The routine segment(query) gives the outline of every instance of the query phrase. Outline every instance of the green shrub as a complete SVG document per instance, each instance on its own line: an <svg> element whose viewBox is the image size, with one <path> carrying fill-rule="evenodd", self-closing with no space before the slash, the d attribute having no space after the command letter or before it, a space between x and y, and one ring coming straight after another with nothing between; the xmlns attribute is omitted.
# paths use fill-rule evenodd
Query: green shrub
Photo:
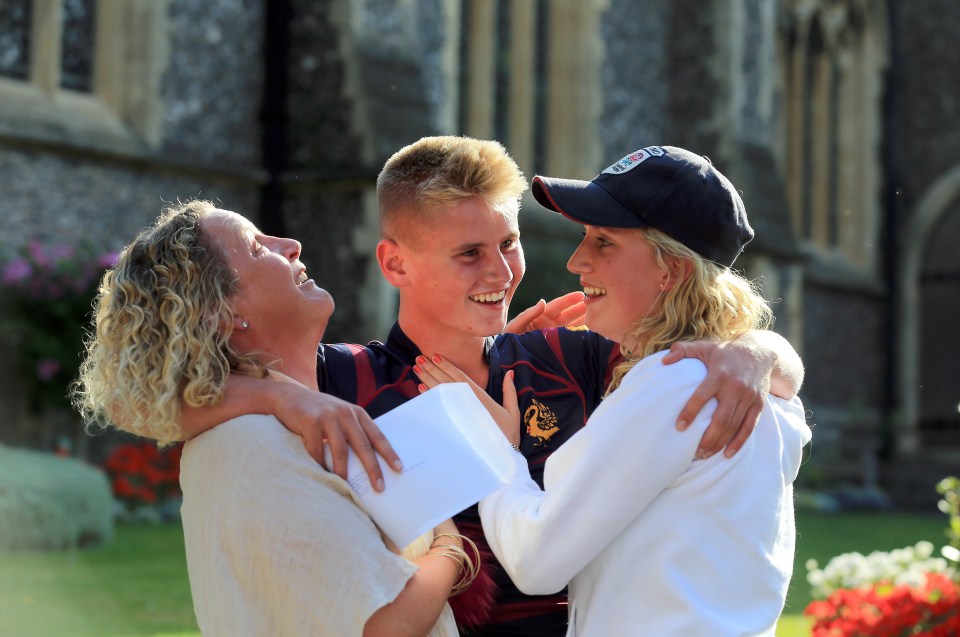
<svg viewBox="0 0 960 637"><path fill-rule="evenodd" d="M943 513L947 514L949 520L946 534L950 544L942 549L943 556L954 564L955 572L955 581L960 585L960 478L953 476L949 476L938 482L937 491L943 498L938 502L938 506Z"/></svg>
<svg viewBox="0 0 960 637"><path fill-rule="evenodd" d="M0 550L57 550L95 546L109 541L113 534L113 502L108 481L103 472L78 460L58 457L51 454L0 445Z"/></svg>

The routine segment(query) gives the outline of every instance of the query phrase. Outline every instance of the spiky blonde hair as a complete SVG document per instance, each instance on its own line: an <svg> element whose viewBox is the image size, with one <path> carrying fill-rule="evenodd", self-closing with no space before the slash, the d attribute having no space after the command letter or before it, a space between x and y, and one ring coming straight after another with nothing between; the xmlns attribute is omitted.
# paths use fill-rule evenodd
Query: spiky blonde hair
<svg viewBox="0 0 960 637"><path fill-rule="evenodd" d="M508 217L518 215L520 198L528 186L522 172L503 146L497 142L457 136L424 137L400 150L387 161L377 179L380 236L417 248L423 224L438 221L444 209L472 197L480 197L495 211Z"/></svg>

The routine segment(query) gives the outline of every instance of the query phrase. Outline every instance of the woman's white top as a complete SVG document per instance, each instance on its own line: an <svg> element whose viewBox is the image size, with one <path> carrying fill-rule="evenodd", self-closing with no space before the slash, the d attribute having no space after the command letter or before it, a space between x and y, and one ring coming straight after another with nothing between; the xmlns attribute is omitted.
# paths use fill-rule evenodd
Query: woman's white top
<svg viewBox="0 0 960 637"><path fill-rule="evenodd" d="M273 636L361 636L365 622L379 609L394 600L418 568L406 558L391 552L346 482L321 467L308 455L300 438L290 433L273 416L247 415L224 423L186 443L181 461L182 515L189 579L198 624L204 637ZM430 637L454 637L457 633L451 610L446 606ZM427 552L431 538L420 538L403 555L412 559Z"/></svg>
<svg viewBox="0 0 960 637"><path fill-rule="evenodd" d="M755 431L731 460L718 454L706 460L694 460L695 451L713 413L712 400L684 433L674 427L681 409L706 374L703 364L692 358L664 366L665 351L643 359L625 375L620 387L603 401L584 427L546 461L543 492L530 478L523 458L517 453L517 475L511 483L479 504L484 531L494 552L520 589L531 594L552 593L570 583L570 634L579 637L637 636L670 637L772 635L784 603L793 566L795 533L792 483L801 464L801 448L812 438L800 400L768 397Z"/></svg>

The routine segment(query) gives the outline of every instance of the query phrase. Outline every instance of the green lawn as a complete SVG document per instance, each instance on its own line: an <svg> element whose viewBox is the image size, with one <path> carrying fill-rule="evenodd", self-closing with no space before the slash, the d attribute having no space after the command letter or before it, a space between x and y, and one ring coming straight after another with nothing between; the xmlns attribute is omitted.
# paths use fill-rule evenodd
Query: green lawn
<svg viewBox="0 0 960 637"><path fill-rule="evenodd" d="M0 554L0 635L23 637L199 637L191 608L180 527L176 525L160 526L120 526L112 545L99 550L46 554ZM795 572L786 610L778 628L778 637L809 637L809 622L800 615L809 598L804 562L812 556L823 565L832 556L843 552L885 550L911 545L924 538L942 547L947 518L938 514L927 516L884 513L820 514L802 511L798 516L798 550Z"/></svg>
<svg viewBox="0 0 960 637"><path fill-rule="evenodd" d="M0 554L0 635L23 637L124 637L170 635L198 635L190 598L181 528L176 524L157 526L119 526L114 541L103 549L57 553Z"/></svg>

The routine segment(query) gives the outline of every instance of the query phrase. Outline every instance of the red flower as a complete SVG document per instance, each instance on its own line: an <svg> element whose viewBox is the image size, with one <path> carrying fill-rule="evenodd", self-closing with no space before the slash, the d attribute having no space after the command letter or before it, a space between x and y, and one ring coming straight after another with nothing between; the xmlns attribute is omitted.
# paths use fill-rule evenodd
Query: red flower
<svg viewBox="0 0 960 637"><path fill-rule="evenodd" d="M179 468L181 453L181 444L161 450L151 443L129 443L118 446L105 462L105 468L112 481L115 497L133 508L145 504L152 505L164 500L180 497L179 480Z"/></svg>
<svg viewBox="0 0 960 637"><path fill-rule="evenodd" d="M146 487L141 487L136 490L136 497L148 504L155 504L157 501L157 497L155 493L150 489Z"/></svg>
<svg viewBox="0 0 960 637"><path fill-rule="evenodd" d="M133 496L135 492L134 488L126 477L122 476L119 476L114 479L112 484L114 492L118 497L125 498Z"/></svg>
<svg viewBox="0 0 960 637"><path fill-rule="evenodd" d="M814 618L812 637L900 637L904 635L915 637L956 637L960 632L960 592L957 585L942 573L927 573L922 587L883 583L862 589L838 589L826 599L811 602L803 613Z"/></svg>
<svg viewBox="0 0 960 637"><path fill-rule="evenodd" d="M147 484L151 486L156 486L163 482L166 477L165 473L152 464L148 464L144 466L142 474Z"/></svg>
<svg viewBox="0 0 960 637"><path fill-rule="evenodd" d="M125 474L139 474L146 462L143 450L143 445L124 444L117 447L106 463L106 468L111 472Z"/></svg>

